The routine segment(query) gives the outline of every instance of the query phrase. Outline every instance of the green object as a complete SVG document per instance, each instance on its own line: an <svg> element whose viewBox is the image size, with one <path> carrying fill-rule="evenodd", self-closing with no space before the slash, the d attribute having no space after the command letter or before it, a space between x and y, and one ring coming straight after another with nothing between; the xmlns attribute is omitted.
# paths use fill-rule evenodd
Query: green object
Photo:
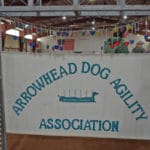
<svg viewBox="0 0 150 150"><path fill-rule="evenodd" d="M50 46L48 45L46 45L46 47L48 50Z"/></svg>
<svg viewBox="0 0 150 150"><path fill-rule="evenodd" d="M118 38L116 37L112 37L114 38L109 38L106 42L105 40L104 49L104 53L129 53L128 46L127 48L124 44L124 40L119 37ZM110 48L111 43L112 44L116 44L114 43L116 42L119 41L120 42L120 46L114 46L114 48Z"/></svg>
<svg viewBox="0 0 150 150"><path fill-rule="evenodd" d="M83 31L82 34L82 36L85 36L85 31Z"/></svg>
<svg viewBox="0 0 150 150"><path fill-rule="evenodd" d="M19 23L18 27L22 29L26 28L25 27L23 23Z"/></svg>
<svg viewBox="0 0 150 150"><path fill-rule="evenodd" d="M24 43L22 44L26 43L26 39L23 38L21 41L21 43Z"/></svg>
<svg viewBox="0 0 150 150"><path fill-rule="evenodd" d="M39 28L38 31L39 34L42 34L43 32L42 28Z"/></svg>

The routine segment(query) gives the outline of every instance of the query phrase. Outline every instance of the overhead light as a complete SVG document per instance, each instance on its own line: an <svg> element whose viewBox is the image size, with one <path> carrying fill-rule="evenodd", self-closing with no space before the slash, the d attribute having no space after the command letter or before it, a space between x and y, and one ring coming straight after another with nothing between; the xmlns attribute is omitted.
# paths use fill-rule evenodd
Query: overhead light
<svg viewBox="0 0 150 150"><path fill-rule="evenodd" d="M150 32L150 30L148 29L145 29L141 31L145 32Z"/></svg>
<svg viewBox="0 0 150 150"><path fill-rule="evenodd" d="M40 42L41 40L41 38L37 38L37 41Z"/></svg>
<svg viewBox="0 0 150 150"><path fill-rule="evenodd" d="M89 0L89 2L93 3L94 2L97 0Z"/></svg>
<svg viewBox="0 0 150 150"><path fill-rule="evenodd" d="M33 39L33 35L31 34L27 34L29 35L25 35L24 38L32 40Z"/></svg>
<svg viewBox="0 0 150 150"><path fill-rule="evenodd" d="M148 21L146 19L145 24L146 25L148 25Z"/></svg>
<svg viewBox="0 0 150 150"><path fill-rule="evenodd" d="M95 30L95 27L92 27L92 30Z"/></svg>
<svg viewBox="0 0 150 150"><path fill-rule="evenodd" d="M122 17L125 19L129 18L125 15Z"/></svg>
<svg viewBox="0 0 150 150"><path fill-rule="evenodd" d="M62 19L65 20L66 20L66 16L63 16Z"/></svg>
<svg viewBox="0 0 150 150"><path fill-rule="evenodd" d="M15 36L19 37L19 31L14 29L10 29L6 31L6 34L9 35Z"/></svg>
<svg viewBox="0 0 150 150"><path fill-rule="evenodd" d="M4 22L0 22L0 24L4 24Z"/></svg>
<svg viewBox="0 0 150 150"><path fill-rule="evenodd" d="M30 26L27 24L25 24L25 28L28 28Z"/></svg>
<svg viewBox="0 0 150 150"><path fill-rule="evenodd" d="M51 34L48 36L53 37L53 35Z"/></svg>
<svg viewBox="0 0 150 150"><path fill-rule="evenodd" d="M92 24L95 25L95 20L94 21L93 19Z"/></svg>
<svg viewBox="0 0 150 150"><path fill-rule="evenodd" d="M15 28L20 31L24 30L24 29L17 27Z"/></svg>

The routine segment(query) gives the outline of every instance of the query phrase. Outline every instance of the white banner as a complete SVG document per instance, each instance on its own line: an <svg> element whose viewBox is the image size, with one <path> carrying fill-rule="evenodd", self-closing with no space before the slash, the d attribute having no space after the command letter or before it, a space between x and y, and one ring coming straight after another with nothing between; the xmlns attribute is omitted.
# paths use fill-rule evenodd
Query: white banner
<svg viewBox="0 0 150 150"><path fill-rule="evenodd" d="M4 94L6 121L6 129L8 133L34 134L43 135L72 136L100 137L111 138L119 138L150 139L150 99L150 56L146 55L130 55L102 56L58 55L54 56L52 55L14 54L2 53L2 64L3 78Z"/></svg>

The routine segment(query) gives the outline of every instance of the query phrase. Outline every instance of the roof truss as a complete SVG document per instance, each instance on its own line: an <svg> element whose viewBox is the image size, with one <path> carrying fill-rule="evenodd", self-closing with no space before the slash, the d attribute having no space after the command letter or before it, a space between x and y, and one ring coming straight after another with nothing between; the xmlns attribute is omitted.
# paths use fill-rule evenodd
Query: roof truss
<svg viewBox="0 0 150 150"><path fill-rule="evenodd" d="M5 6L4 4L4 0L0 0L1 4L0 9L0 13L2 14L6 14L10 16L64 16L62 15L69 16L119 16L122 14L130 16L149 16L150 12L150 5L126 5L125 0L117 0L117 1L116 5L81 5L79 0L73 0L73 1L72 5L55 5L45 6L41 5L41 0L37 0L39 1L39 5L35 5L34 2L34 0L28 0L28 2L26 6Z"/></svg>

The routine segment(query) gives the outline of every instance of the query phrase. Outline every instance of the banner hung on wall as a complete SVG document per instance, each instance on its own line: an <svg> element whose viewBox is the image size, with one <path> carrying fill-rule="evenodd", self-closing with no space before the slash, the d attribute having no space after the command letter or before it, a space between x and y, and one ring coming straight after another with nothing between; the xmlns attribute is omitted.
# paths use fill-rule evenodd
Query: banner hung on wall
<svg viewBox="0 0 150 150"><path fill-rule="evenodd" d="M7 133L33 134L38 135L74 136L93 137L116 138L143 139L150 139L150 104L149 100L150 94L150 70L149 68L150 60L148 55L130 55L104 56L102 57L98 56L61 55L48 55L16 54L2 53L2 60L3 81L4 91L4 97L6 120L6 129Z"/></svg>

